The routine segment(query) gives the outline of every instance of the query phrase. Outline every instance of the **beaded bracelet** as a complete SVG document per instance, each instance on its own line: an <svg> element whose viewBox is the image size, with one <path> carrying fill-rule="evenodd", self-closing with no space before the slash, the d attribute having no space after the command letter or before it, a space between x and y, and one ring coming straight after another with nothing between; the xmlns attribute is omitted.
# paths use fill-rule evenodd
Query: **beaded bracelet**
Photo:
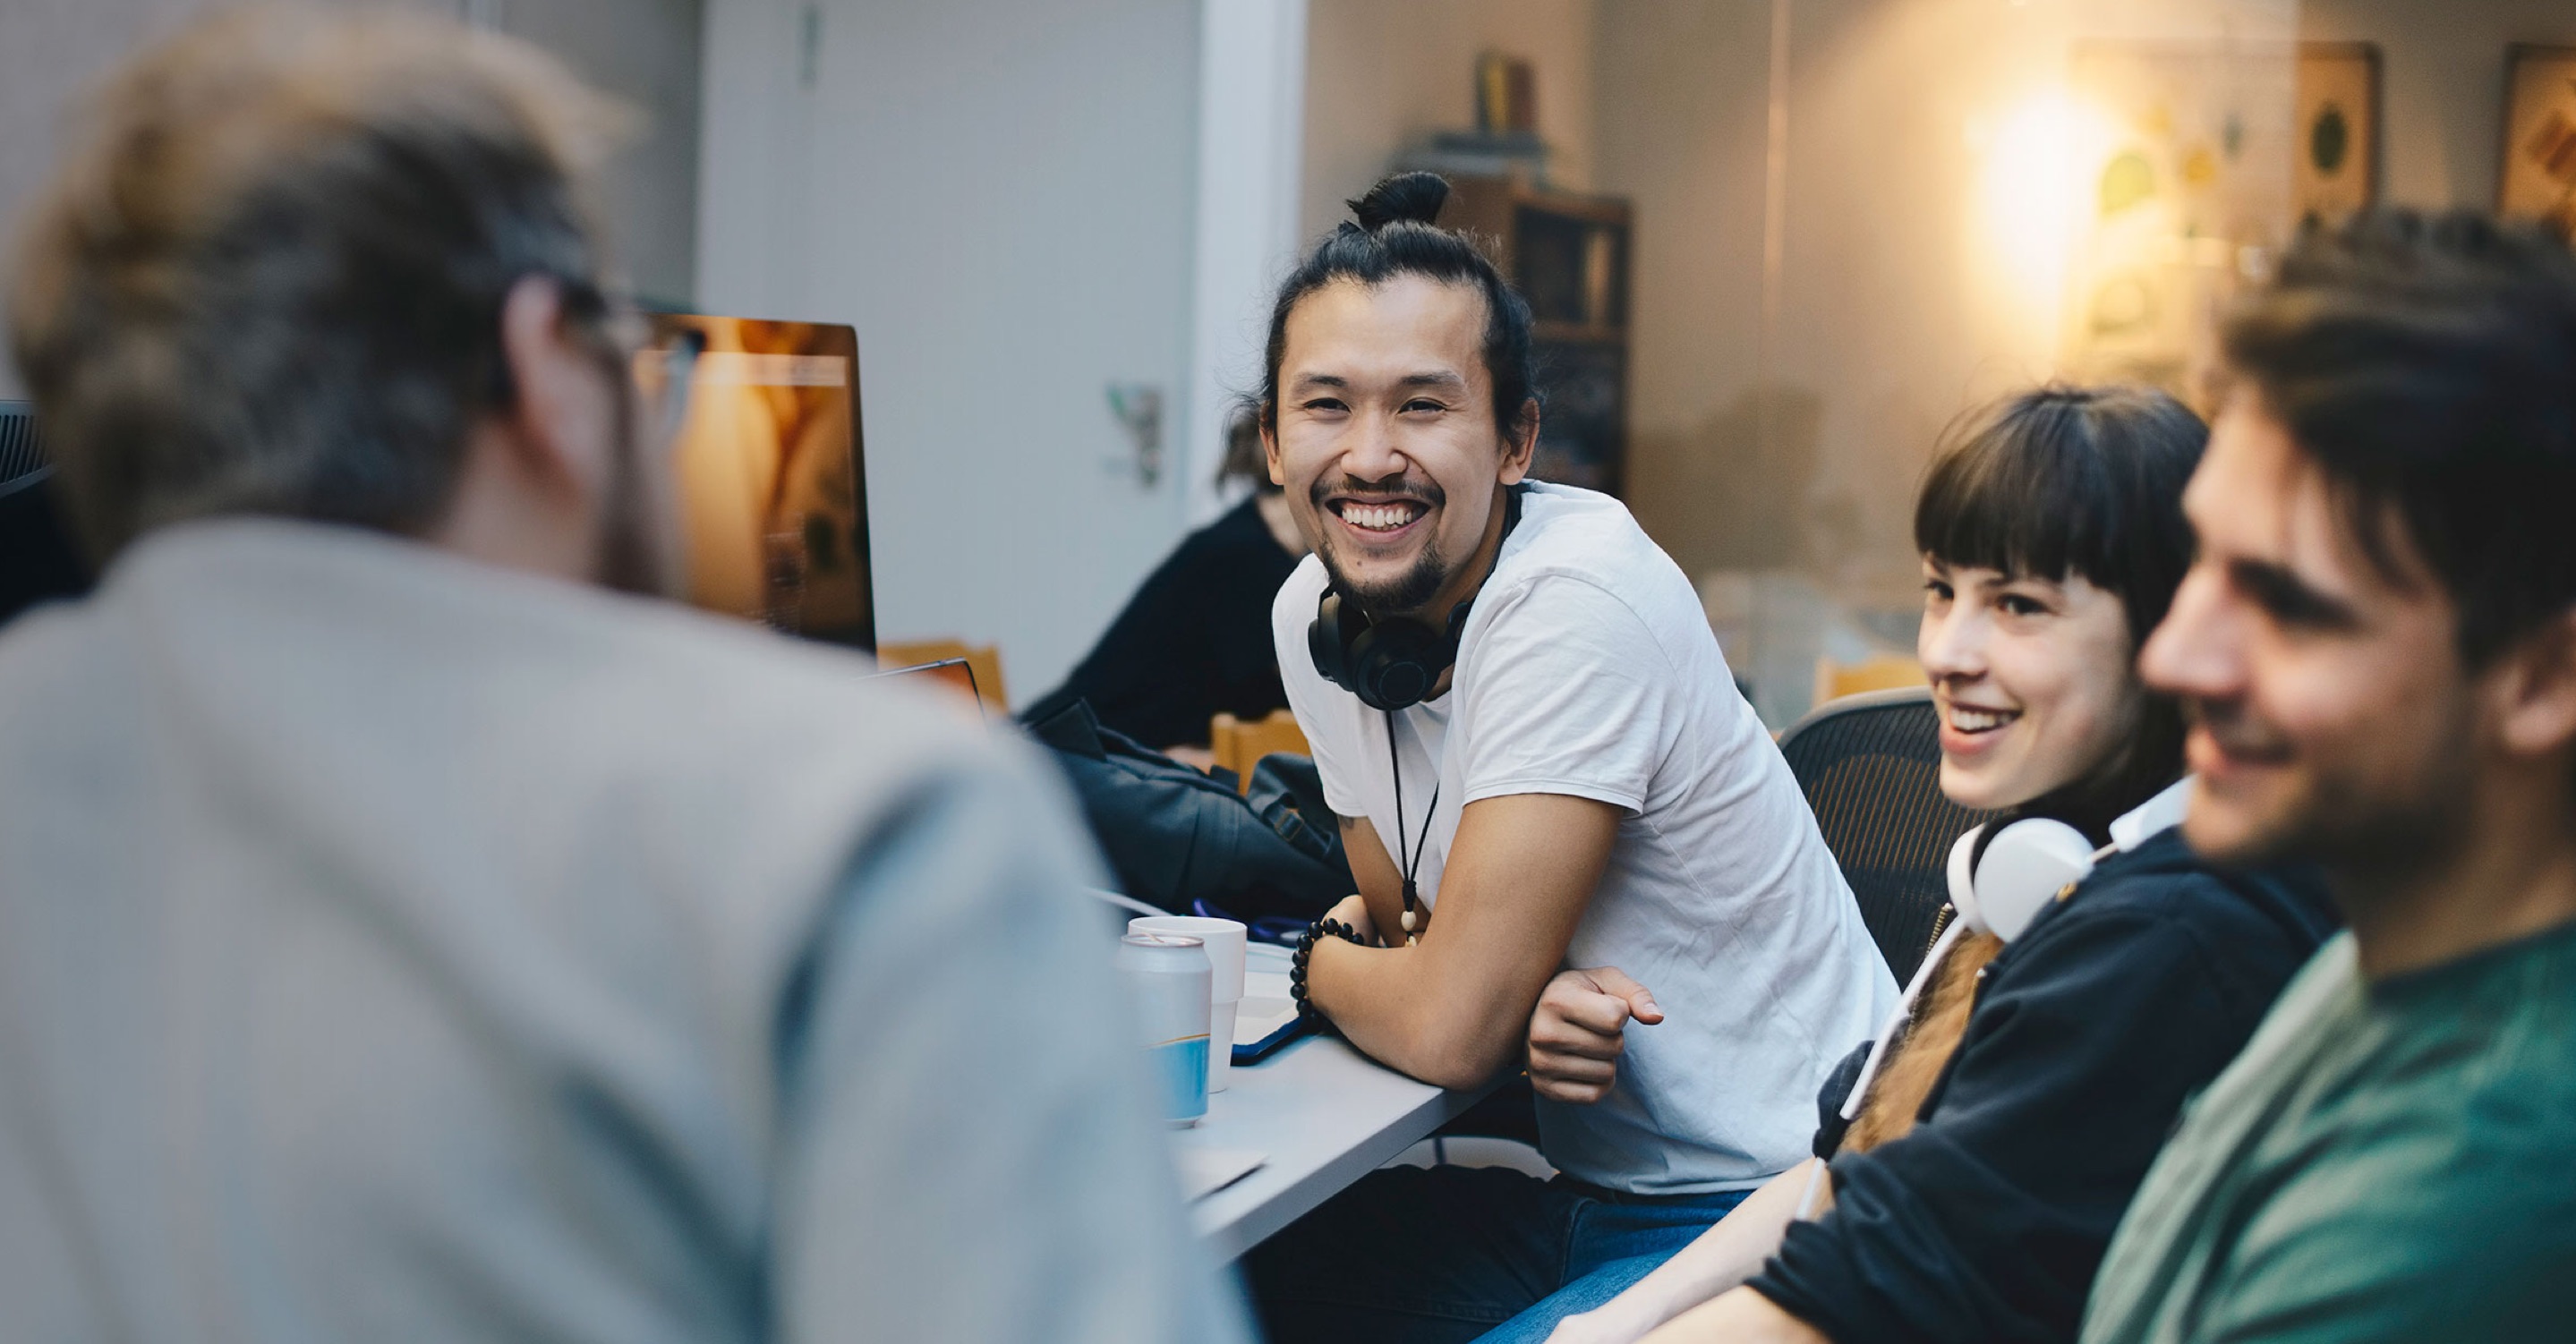
<svg viewBox="0 0 2576 1344"><path fill-rule="evenodd" d="M1329 935L1365 947L1367 942L1353 926L1326 916L1317 920L1302 933L1293 953L1290 976L1292 1000L1299 1019L1329 1023L1310 1000L1306 982L1307 970L1314 946L1320 938Z"/></svg>

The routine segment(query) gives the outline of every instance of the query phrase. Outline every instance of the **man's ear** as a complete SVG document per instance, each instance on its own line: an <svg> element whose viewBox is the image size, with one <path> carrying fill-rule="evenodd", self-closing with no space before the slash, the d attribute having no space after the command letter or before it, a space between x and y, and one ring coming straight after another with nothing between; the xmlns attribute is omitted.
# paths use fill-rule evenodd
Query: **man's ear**
<svg viewBox="0 0 2576 1344"><path fill-rule="evenodd" d="M1268 477L1273 485L1285 487L1286 478L1275 431L1275 404L1265 402L1258 411L1258 433L1263 449Z"/></svg>
<svg viewBox="0 0 2576 1344"><path fill-rule="evenodd" d="M2498 659L2498 666L2491 670L2499 735L2503 746L2515 755L2542 756L2566 750L2576 743L2576 607L2572 607L2531 631Z"/></svg>
<svg viewBox="0 0 2576 1344"><path fill-rule="evenodd" d="M599 360L568 326L560 284L543 276L524 276L514 283L504 299L500 321L501 351L509 376L512 402L495 410L505 445L521 470L542 489L585 495L599 487L610 468L601 451L614 431L613 410L603 396Z"/></svg>
<svg viewBox="0 0 2576 1344"><path fill-rule="evenodd" d="M1516 485L1525 479L1532 463L1541 420L1540 402L1534 397L1525 401L1511 428L1510 436L1505 440L1505 452L1498 479L1502 485Z"/></svg>

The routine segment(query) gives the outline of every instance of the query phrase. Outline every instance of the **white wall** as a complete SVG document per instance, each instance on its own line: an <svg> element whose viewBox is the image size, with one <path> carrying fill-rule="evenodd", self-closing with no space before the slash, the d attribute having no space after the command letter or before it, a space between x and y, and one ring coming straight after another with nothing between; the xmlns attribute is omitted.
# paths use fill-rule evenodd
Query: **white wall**
<svg viewBox="0 0 2576 1344"><path fill-rule="evenodd" d="M600 187L618 249L618 263L636 293L648 301L684 308L694 303L699 151L702 0L484 0L500 29L552 51L585 80L641 109L646 121L636 143L605 166Z"/></svg>
<svg viewBox="0 0 2576 1344"><path fill-rule="evenodd" d="M694 252L699 0L336 0L344 6L387 5L461 18L472 8L551 51L594 83L643 109L649 120L647 134L609 167L602 188L612 207L620 257L639 288L650 295L685 300L690 297ZM19 214L51 174L76 101L114 66L157 37L220 5L220 0L0 0L0 229L14 240ZM0 359L0 398L24 395L13 364Z"/></svg>
<svg viewBox="0 0 2576 1344"><path fill-rule="evenodd" d="M1187 494L1186 516L1196 525L1214 517L1248 486L1230 481L1222 490L1215 478L1223 457L1225 431L1241 398L1259 386L1269 313L1281 277L1297 259L1308 13L1306 0L1202 0L1190 389L1183 439L1175 454Z"/></svg>
<svg viewBox="0 0 2576 1344"><path fill-rule="evenodd" d="M1477 55L1488 47L1531 60L1535 68L1540 136L1558 151L1549 164L1552 181L1579 190L1592 181L1594 107L1591 50L1595 0L1314 0L1309 9L1304 161L1300 235L1309 242L1347 217L1344 200L1358 196L1384 175L1396 151L1436 130L1472 129L1474 122L1474 71Z"/></svg>
<svg viewBox="0 0 2576 1344"><path fill-rule="evenodd" d="M886 639L949 635L1000 643L1013 699L1025 702L1060 679L1180 532L1185 487L1177 469L1148 489L1135 479L1133 449L1105 402L1112 380L1160 387L1169 460L1188 382L1198 74L1197 0L964 0L938 5L820 0L815 60L804 57L808 5L792 0L713 0L709 12L699 277L703 305L722 312L852 323L858 329L878 627Z"/></svg>
<svg viewBox="0 0 2576 1344"><path fill-rule="evenodd" d="M145 43L215 5L215 0L7 0L0 4L0 228L13 252L22 213L51 175L78 100L119 61ZM0 397L17 398L26 395L13 361L0 357ZM456 14L457 0L420 0L416 7Z"/></svg>

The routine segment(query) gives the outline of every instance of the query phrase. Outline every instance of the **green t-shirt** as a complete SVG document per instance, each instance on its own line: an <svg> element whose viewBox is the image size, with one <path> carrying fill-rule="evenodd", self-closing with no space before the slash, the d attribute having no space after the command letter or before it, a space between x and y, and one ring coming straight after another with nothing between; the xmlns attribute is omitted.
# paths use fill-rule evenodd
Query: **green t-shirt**
<svg viewBox="0 0 2576 1344"><path fill-rule="evenodd" d="M2350 934L2333 939L2298 973L2241 1055L2190 1106L2138 1192L2099 1270L2082 1332L2083 1344L2177 1344L2181 1341L2576 1340L2576 926L2568 926L2372 986L2361 980Z"/></svg>

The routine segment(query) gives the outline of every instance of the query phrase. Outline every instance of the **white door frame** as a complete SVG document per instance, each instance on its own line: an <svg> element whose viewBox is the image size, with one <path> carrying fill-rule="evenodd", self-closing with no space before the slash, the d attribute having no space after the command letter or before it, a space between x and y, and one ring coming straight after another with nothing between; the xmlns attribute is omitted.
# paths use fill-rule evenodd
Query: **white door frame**
<svg viewBox="0 0 2576 1344"><path fill-rule="evenodd" d="M1238 395L1257 388L1270 302L1276 285L1297 254L1308 14L1306 0L1202 0L1196 221L1189 384L1176 461L1184 479L1185 518L1193 525L1205 522L1226 507L1214 479L1223 451L1224 428Z"/></svg>

